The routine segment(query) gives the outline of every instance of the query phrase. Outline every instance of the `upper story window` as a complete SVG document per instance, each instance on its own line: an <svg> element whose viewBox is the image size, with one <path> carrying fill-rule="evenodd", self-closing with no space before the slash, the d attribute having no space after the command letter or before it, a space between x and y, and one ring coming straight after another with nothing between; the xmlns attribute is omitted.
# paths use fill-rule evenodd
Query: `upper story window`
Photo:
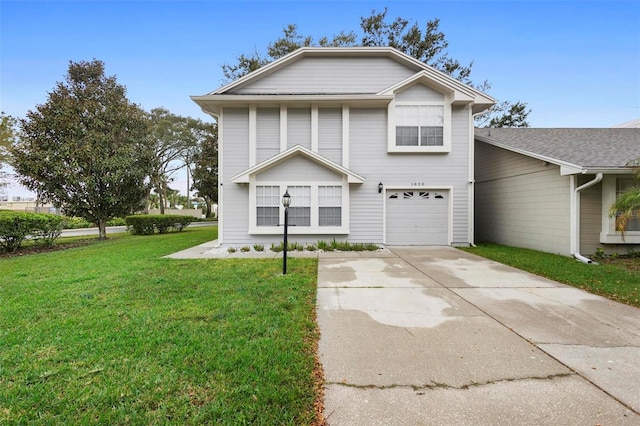
<svg viewBox="0 0 640 426"><path fill-rule="evenodd" d="M441 105L396 105L396 146L444 146L444 107Z"/></svg>
<svg viewBox="0 0 640 426"><path fill-rule="evenodd" d="M391 102L388 109L388 152L405 153L447 153L451 151L451 107L446 98L442 101L414 102L410 100Z"/></svg>

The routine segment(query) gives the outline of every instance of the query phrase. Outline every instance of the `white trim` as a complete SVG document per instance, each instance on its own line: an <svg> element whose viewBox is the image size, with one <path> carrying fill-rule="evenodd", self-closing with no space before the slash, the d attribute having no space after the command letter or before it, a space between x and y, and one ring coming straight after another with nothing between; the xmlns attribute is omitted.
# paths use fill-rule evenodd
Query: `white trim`
<svg viewBox="0 0 640 426"><path fill-rule="evenodd" d="M250 176L257 174L298 155L302 155L314 161L322 166L339 174L347 177L349 183L364 183L367 179L342 166L337 164L326 158L300 145L297 145L285 151L232 177L230 182L237 183L250 183Z"/></svg>
<svg viewBox="0 0 640 426"><path fill-rule="evenodd" d="M443 102L418 102L404 101L402 102L394 101L390 103L387 110L388 118L388 153L450 153L452 144L451 136L452 118L451 98L445 94ZM396 145L396 113L395 106L442 106L444 115L443 120L443 146L400 146Z"/></svg>
<svg viewBox="0 0 640 426"><path fill-rule="evenodd" d="M318 153L318 145L319 131L318 127L319 123L319 119L318 104L312 104L311 107L311 151Z"/></svg>
<svg viewBox="0 0 640 426"><path fill-rule="evenodd" d="M256 165L257 141L257 104L250 104L249 107L249 167Z"/></svg>
<svg viewBox="0 0 640 426"><path fill-rule="evenodd" d="M223 153L224 147L224 138L223 119L224 109L221 107L218 119L218 192L218 209L217 213L218 225L218 240L219 244L224 244L224 205L224 189L223 185L224 171Z"/></svg>
<svg viewBox="0 0 640 426"><path fill-rule="evenodd" d="M343 105L342 108L342 166L348 169L349 165L349 156L350 134L350 109L349 105Z"/></svg>
<svg viewBox="0 0 640 426"><path fill-rule="evenodd" d="M448 225L447 233L448 245L453 245L453 209L454 187L449 185L444 186L442 185L430 185L412 186L408 187L405 185L391 185L389 186L384 186L382 194L383 196L383 244L387 244L386 239L386 234L387 228L386 224L387 220L386 206L388 197L387 196L388 191L416 191L427 190L448 191L448 198L447 227Z"/></svg>
<svg viewBox="0 0 640 426"><path fill-rule="evenodd" d="M468 242L471 246L475 246L475 152L474 129L474 116L472 108L467 107L468 113L469 132L468 141L468 207L467 205L468 213L468 234L467 238Z"/></svg>
<svg viewBox="0 0 640 426"><path fill-rule="evenodd" d="M640 244L640 231L626 231L624 241L620 232L615 230L615 219L609 216L609 209L616 199L616 185L618 177L624 177L613 175L605 175L602 181L602 224L600 236L600 242L606 244Z"/></svg>
<svg viewBox="0 0 640 426"><path fill-rule="evenodd" d="M287 187L298 186L309 186L311 190L310 220L311 226L297 227L292 225L288 229L288 234L297 235L344 235L349 234L349 184L345 175L340 183L333 181L282 181L278 180L257 182L254 175L250 176L249 191L249 214L248 233L251 235L278 235L283 233L282 226L257 226L256 186L279 186L281 193L284 193ZM342 190L341 221L342 225L338 227L334 226L319 226L319 207L318 186L341 186ZM284 208L279 204L279 221L281 225L284 223Z"/></svg>
<svg viewBox="0 0 640 426"><path fill-rule="evenodd" d="M280 152L286 151L287 147L287 143L288 133L287 134L288 126L288 110L286 104L281 104L280 107Z"/></svg>

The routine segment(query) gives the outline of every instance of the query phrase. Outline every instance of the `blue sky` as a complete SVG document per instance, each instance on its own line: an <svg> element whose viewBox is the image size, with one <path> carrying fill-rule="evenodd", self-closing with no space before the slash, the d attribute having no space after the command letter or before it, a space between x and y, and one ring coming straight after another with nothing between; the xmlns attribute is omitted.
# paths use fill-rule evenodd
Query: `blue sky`
<svg viewBox="0 0 640 426"><path fill-rule="evenodd" d="M532 111L529 120L533 127L608 127L640 117L640 1L355 1L131 1L58 1L0 0L0 109L8 114L19 117L46 100L47 94L66 73L69 61L100 59L105 62L107 74L117 76L119 82L127 87L129 99L147 110L162 105L177 114L210 120L188 97L216 90L223 82L221 65L255 49L264 53L267 44L280 36L285 25L296 22L300 32L318 38L345 30L358 30L361 17L388 6L390 19L400 16L423 25L430 19L438 18L449 43L449 55L465 64L473 61L472 79L477 82L488 80L493 86L489 94L496 98L527 102Z"/></svg>

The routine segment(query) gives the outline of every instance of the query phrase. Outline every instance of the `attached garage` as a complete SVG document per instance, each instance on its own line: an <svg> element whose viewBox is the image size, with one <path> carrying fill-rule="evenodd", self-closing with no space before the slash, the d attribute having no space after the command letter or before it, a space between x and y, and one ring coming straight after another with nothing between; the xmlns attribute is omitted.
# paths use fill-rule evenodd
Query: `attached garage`
<svg viewBox="0 0 640 426"><path fill-rule="evenodd" d="M449 191L445 190L415 189L395 189L386 191L386 245L450 245L448 229L449 219Z"/></svg>

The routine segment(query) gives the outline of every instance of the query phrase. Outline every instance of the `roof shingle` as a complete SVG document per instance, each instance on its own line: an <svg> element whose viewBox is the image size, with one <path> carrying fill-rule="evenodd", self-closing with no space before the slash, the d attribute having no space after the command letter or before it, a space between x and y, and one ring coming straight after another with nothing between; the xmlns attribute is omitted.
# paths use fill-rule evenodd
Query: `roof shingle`
<svg viewBox="0 0 640 426"><path fill-rule="evenodd" d="M485 143L493 144L534 156L541 156L561 162L575 165L584 168L620 168L637 167L640 163L640 129L636 128L475 128L475 138Z"/></svg>

